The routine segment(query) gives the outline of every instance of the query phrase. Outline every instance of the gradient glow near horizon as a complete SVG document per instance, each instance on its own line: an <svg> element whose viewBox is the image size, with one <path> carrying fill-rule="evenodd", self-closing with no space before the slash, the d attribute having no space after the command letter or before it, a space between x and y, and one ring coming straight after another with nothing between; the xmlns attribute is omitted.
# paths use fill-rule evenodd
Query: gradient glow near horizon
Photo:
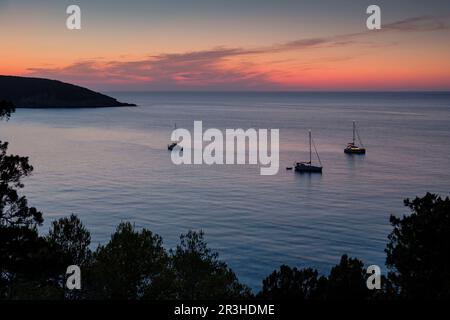
<svg viewBox="0 0 450 320"><path fill-rule="evenodd" d="M450 90L450 5L449 1L374 1L356 0L294 1L236 0L110 1L103 0L77 1L8 1L0 0L0 35L2 42L0 74L43 77L61 80L104 91L204 90L208 91L357 90ZM380 5L382 12L382 30L370 31L366 28L366 8L372 4ZM82 12L82 30L68 30L65 25L67 7L72 4L80 5Z"/></svg>

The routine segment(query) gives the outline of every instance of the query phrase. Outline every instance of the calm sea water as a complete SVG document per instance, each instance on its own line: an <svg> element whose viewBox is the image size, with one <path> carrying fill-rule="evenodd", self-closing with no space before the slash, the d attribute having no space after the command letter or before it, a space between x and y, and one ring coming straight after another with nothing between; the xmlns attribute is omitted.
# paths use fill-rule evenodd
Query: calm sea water
<svg viewBox="0 0 450 320"><path fill-rule="evenodd" d="M191 229L204 229L208 242L233 269L241 280L256 290L260 288L261 279L281 264L303 267L312 266L326 274L344 252L360 258L367 264L384 264L384 249L390 229L389 214L405 215L409 211L403 207L403 198L424 195L427 191L448 195L450 191L450 93L239 93L114 93L119 100L140 104L137 108L34 110L20 108L9 122L0 124L0 139L10 141L10 152L29 156L35 170L33 176L26 179L24 192L30 203L44 212L46 221L42 231L46 232L52 220L74 213L80 216L92 233L94 245L106 242L118 223L127 220L160 234L168 248L176 245L179 235ZM175 166L171 161L167 146L174 123L181 127L192 129L194 120L202 120L204 128L280 128L280 172L274 176L260 176L257 166ZM293 162L308 159L307 129L312 130L324 168L324 175L300 175L284 169ZM352 119L357 121L361 137L368 151L366 156L347 156L342 151L352 134Z"/></svg>

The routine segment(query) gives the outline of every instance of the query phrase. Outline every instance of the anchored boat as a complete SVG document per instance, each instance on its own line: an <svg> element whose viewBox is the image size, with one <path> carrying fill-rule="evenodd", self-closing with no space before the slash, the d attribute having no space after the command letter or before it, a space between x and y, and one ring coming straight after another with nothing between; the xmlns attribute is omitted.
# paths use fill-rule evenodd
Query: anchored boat
<svg viewBox="0 0 450 320"><path fill-rule="evenodd" d="M168 150L171 151L179 144L176 142L172 142L172 143L168 145Z"/></svg>
<svg viewBox="0 0 450 320"><path fill-rule="evenodd" d="M350 154L364 154L366 153L366 149L365 149L361 140L359 134L357 130L355 121L353 121L353 138L352 142L348 143L347 147L344 150L345 153ZM356 136L361 146L362 147L357 146L356 143Z"/></svg>
<svg viewBox="0 0 450 320"><path fill-rule="evenodd" d="M167 146L169 151L171 151L176 147L178 146L178 142L174 141L173 141ZM175 122L174 129L175 131L177 128L176 123ZM181 146L181 151L183 151L183 149Z"/></svg>
<svg viewBox="0 0 450 320"><path fill-rule="evenodd" d="M322 173L322 166L318 152L315 144L312 139L311 131L309 131L309 151L310 157L309 162L297 162L295 165L295 171L301 173ZM315 152L319 162L320 166L313 165L312 162L312 145L314 146Z"/></svg>

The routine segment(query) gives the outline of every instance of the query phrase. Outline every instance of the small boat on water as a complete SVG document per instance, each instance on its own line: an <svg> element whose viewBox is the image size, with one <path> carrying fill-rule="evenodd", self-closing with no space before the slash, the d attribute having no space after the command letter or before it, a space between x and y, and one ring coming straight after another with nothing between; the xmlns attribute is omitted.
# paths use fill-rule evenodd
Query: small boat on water
<svg viewBox="0 0 450 320"><path fill-rule="evenodd" d="M172 143L168 145L168 150L171 151L179 144L176 142L172 142Z"/></svg>
<svg viewBox="0 0 450 320"><path fill-rule="evenodd" d="M348 143L347 147L343 151L347 154L364 154L366 153L366 149L365 149L361 140L358 132L356 128L356 124L354 120L353 123L353 138L352 142ZM361 146L356 145L356 136L358 139L359 143Z"/></svg>
<svg viewBox="0 0 450 320"><path fill-rule="evenodd" d="M171 151L176 147L178 146L178 142L172 142L172 143L168 145L168 150ZM180 151L183 151L183 147L180 147Z"/></svg>
<svg viewBox="0 0 450 320"><path fill-rule="evenodd" d="M311 131L309 131L309 148L310 158L308 162L297 162L295 165L295 171L301 173L322 173L322 166L319 155L317 151L317 149L312 139ZM312 164L312 145L314 146L315 152L319 162L320 166L317 166Z"/></svg>
<svg viewBox="0 0 450 320"><path fill-rule="evenodd" d="M167 146L169 151L171 151L176 147L177 147L179 142L173 141ZM174 129L175 131L177 128L176 124L175 122ZM181 151L183 151L183 149L181 146Z"/></svg>

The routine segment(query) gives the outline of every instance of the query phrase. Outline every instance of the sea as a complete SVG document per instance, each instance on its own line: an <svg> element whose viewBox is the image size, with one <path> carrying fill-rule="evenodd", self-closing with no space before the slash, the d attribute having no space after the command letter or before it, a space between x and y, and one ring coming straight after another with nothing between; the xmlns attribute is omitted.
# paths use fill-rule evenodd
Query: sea
<svg viewBox="0 0 450 320"><path fill-rule="evenodd" d="M93 248L106 243L120 221L130 221L137 229L146 228L162 236L166 248L176 248L180 235L192 230L203 230L208 244L237 275L240 281L257 292L261 287L263 278L283 264L299 268L314 267L322 274L327 274L343 253L359 258L367 265L377 264L385 271L385 249L392 227L389 222L390 215L401 216L411 214L402 201L431 192L447 197L450 193L450 92L260 92L244 93L222 92L114 92L109 94L121 101L135 103L137 107L81 109L17 109L9 122L0 122L0 140L10 142L10 153L28 156L34 168L32 176L26 178L21 193L27 196L30 205L44 212L45 223L39 230L44 235L53 220L73 214L78 215L91 232ZM274 176L262 176L258 165L174 165L167 147L174 127L192 129L196 120L202 120L204 129L280 129L280 171ZM285 169L295 162L309 160L308 130L311 130L323 168L323 174L301 174ZM343 152L346 144L352 140L352 121L357 123L358 132L367 151L366 155L348 155Z"/></svg>

